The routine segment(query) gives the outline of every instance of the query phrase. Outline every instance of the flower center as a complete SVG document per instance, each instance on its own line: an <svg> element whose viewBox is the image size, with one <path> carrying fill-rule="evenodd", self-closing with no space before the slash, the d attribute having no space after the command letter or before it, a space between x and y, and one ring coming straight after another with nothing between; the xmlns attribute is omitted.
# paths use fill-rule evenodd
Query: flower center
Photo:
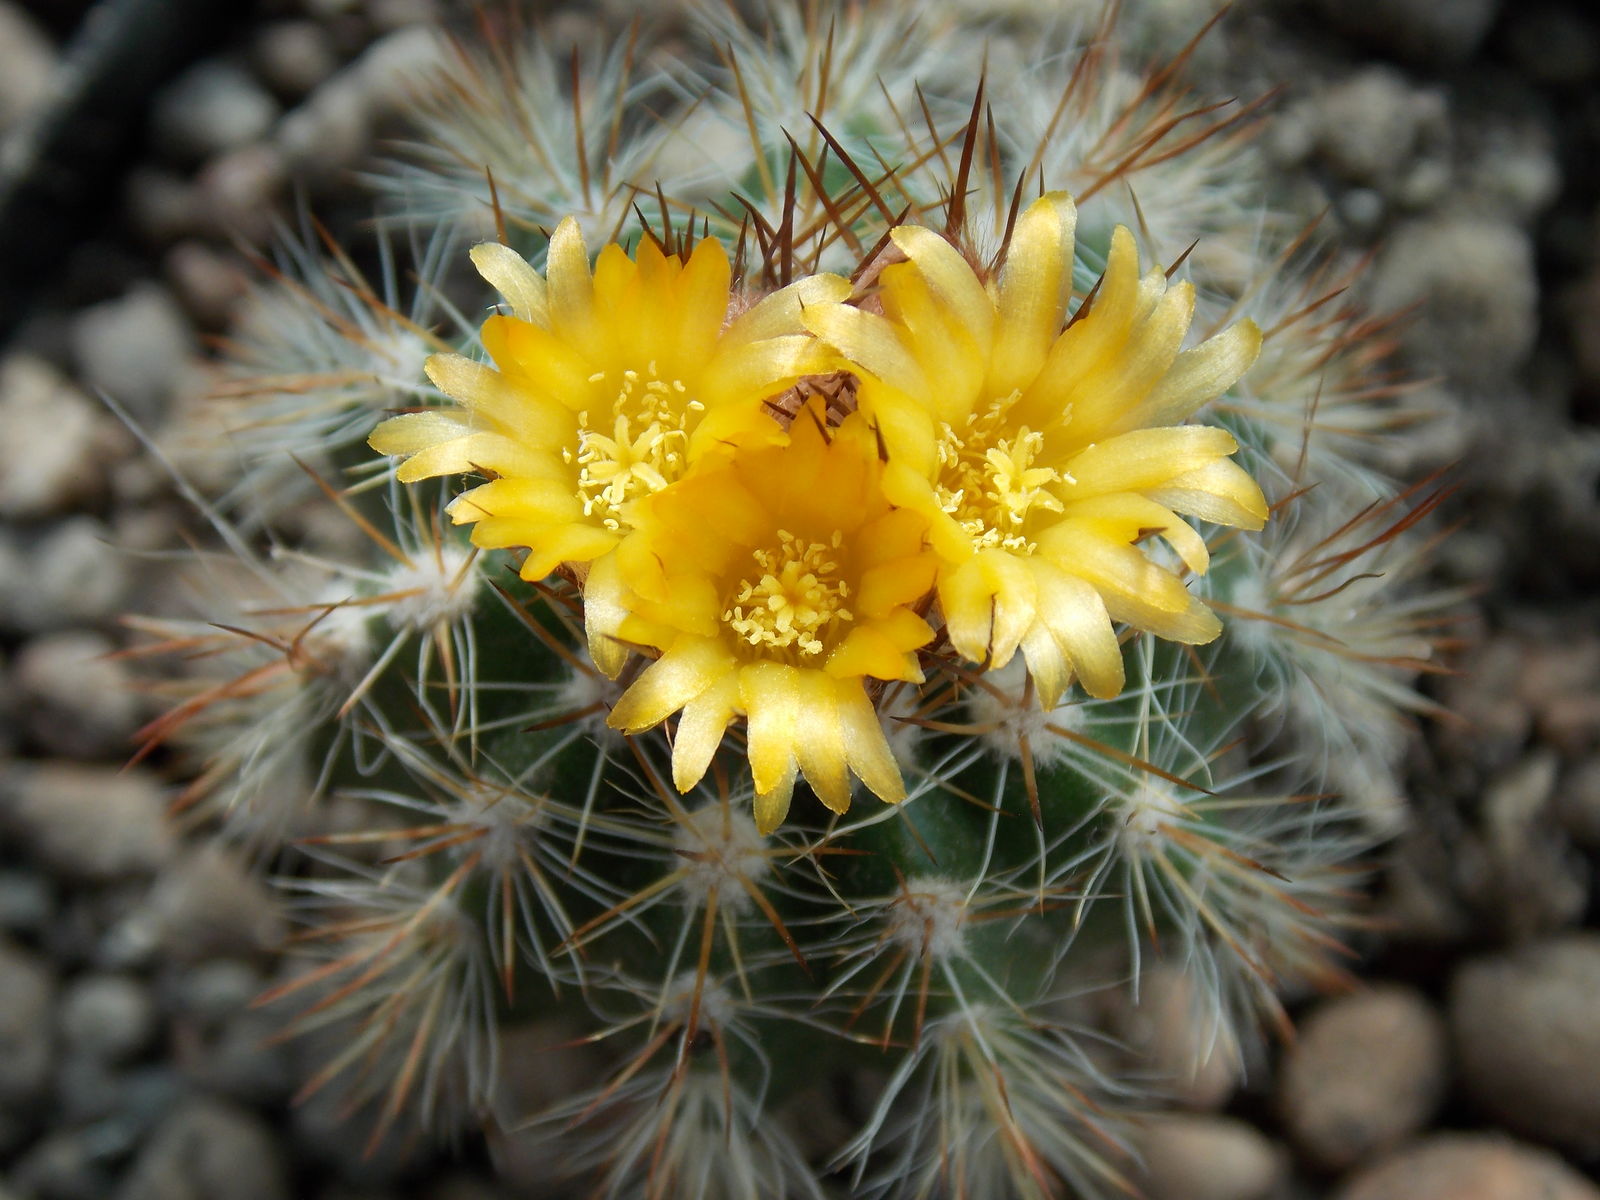
<svg viewBox="0 0 1600 1200"><path fill-rule="evenodd" d="M850 594L850 587L840 576L838 552L843 536L836 530L828 543L806 541L780 529L776 548L754 550L756 570L736 584L722 619L748 646L797 662L824 652L837 626L852 620L852 614L844 605Z"/></svg>
<svg viewBox="0 0 1600 1200"><path fill-rule="evenodd" d="M1032 465L1044 449L1044 434L1021 426L1013 431L1005 419L1021 394L1015 391L970 414L959 429L941 422L938 456L940 470L935 489L942 508L966 530L977 548L1000 548L1030 554L1036 547L1023 530L1031 510L1062 512L1062 502L1047 490L1048 485L1071 478L1059 469Z"/></svg>
<svg viewBox="0 0 1600 1200"><path fill-rule="evenodd" d="M620 532L625 522L621 511L628 502L662 489L680 476L685 468L691 418L704 410L704 404L689 397L683 381L660 379L653 359L642 373L631 368L621 372L620 387L610 405L610 422L602 428L592 427L589 410L579 413L578 450L564 449L563 460L579 466L577 488L585 516L597 517L606 528ZM599 372L589 378L590 384L605 385L613 373Z"/></svg>

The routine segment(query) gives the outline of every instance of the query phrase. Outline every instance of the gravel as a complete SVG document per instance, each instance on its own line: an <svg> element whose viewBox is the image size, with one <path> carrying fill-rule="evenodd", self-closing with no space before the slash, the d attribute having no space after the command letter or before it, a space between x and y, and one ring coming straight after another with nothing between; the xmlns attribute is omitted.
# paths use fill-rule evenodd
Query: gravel
<svg viewBox="0 0 1600 1200"><path fill-rule="evenodd" d="M1335 1195L1335 1200L1600 1200L1600 1190L1552 1154L1499 1137L1456 1135L1436 1135L1358 1174Z"/></svg>
<svg viewBox="0 0 1600 1200"><path fill-rule="evenodd" d="M1464 963L1450 984L1449 1018L1463 1081L1474 1102L1492 1119L1528 1137L1586 1155L1600 1154L1600 1021L1595 1020L1600 993L1600 933L1575 932Z"/></svg>
<svg viewBox="0 0 1600 1200"><path fill-rule="evenodd" d="M148 876L172 861L176 841L166 821L166 793L152 774L142 771L60 762L42 762L34 765L14 766L0 775L0 828L8 828L35 857L65 879L105 882L129 876Z"/></svg>
<svg viewBox="0 0 1600 1200"><path fill-rule="evenodd" d="M1448 1068L1447 1036L1443 1020L1421 995L1412 990L1391 985L1323 1002L1300 1021L1297 1037L1281 1062L1277 1100L1287 1131L1310 1163L1332 1172L1343 1171L1397 1146L1427 1125L1443 1098Z"/></svg>

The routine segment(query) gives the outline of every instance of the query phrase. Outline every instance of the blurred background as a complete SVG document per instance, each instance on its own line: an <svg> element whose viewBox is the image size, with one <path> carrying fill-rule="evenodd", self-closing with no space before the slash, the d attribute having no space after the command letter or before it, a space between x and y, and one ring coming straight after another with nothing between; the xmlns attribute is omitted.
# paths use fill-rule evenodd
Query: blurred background
<svg viewBox="0 0 1600 1200"><path fill-rule="evenodd" d="M405 1145L368 1159L332 1104L289 1102L314 1067L295 1046L272 1041L282 1018L255 1008L287 929L253 863L185 836L167 812L184 781L162 756L127 767L138 729L161 710L127 658L124 614L163 610L173 550L206 532L168 465L186 418L218 382L218 359L261 271L253 252L312 213L360 263L378 261L361 172L405 126L410 86L442 52L434 28L472 17L444 0L0 0L0 1200L468 1200L548 1194L543 1173L509 1142ZM1436 582L1472 586L1451 668L1428 686L1453 717L1418 727L1407 758L1409 820L1384 853L1353 963L1365 986L1346 996L1297 998L1298 1037L1243 1074L1222 1066L1196 1074L1143 1134L1152 1200L1600 1200L1600 912L1591 883L1600 843L1600 17L1579 0L1241 0L1198 48L1187 70L1200 93L1248 98L1278 88L1264 138L1282 205L1345 250L1370 254L1358 289L1379 310L1404 311L1398 361L1443 417L1396 468L1414 479L1446 466L1455 491L1440 520L1460 527L1437 548ZM1161 1064L1192 1057L1180 979L1157 980L1118 1030ZM1215 12L1211 0L1125 0L1123 18L1153 54L1174 52ZM645 12L671 23L673 1L529 6L563 44ZM1016 0L941 0L941 6L1004 22ZM511 1069L548 1077L559 1065L544 1055ZM1062 14L1094 15L1099 6L1067 0Z"/></svg>

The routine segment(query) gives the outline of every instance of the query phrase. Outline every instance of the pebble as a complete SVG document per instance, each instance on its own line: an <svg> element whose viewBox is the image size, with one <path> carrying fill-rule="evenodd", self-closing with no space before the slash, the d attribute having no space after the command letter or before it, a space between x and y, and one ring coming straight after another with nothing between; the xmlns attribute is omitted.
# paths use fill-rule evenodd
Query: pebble
<svg viewBox="0 0 1600 1200"><path fill-rule="evenodd" d="M139 283L122 296L84 309L74 318L70 338L80 374L89 387L103 391L124 406L132 418L151 429L158 424L166 406L191 375L197 348L194 333L181 307L166 287L152 282Z"/></svg>
<svg viewBox="0 0 1600 1200"><path fill-rule="evenodd" d="M205 1200L226 1196L230 1200L289 1200L291 1195L286 1165L276 1140L264 1121L248 1109L208 1096L183 1103L164 1120L142 1150L125 1180L114 1194L114 1200Z"/></svg>
<svg viewBox="0 0 1600 1200"><path fill-rule="evenodd" d="M282 153L271 143L257 143L212 159L196 176L195 229L214 237L258 245L273 234L275 202L288 186L288 168Z"/></svg>
<svg viewBox="0 0 1600 1200"><path fill-rule="evenodd" d="M34 21L24 7L6 0L0 0L0 134L11 128L46 95L57 60L56 50L50 40Z"/></svg>
<svg viewBox="0 0 1600 1200"><path fill-rule="evenodd" d="M1495 1135L1442 1134L1430 1137L1355 1175L1334 1195L1336 1200L1600 1200L1600 1191L1554 1155Z"/></svg>
<svg viewBox="0 0 1600 1200"><path fill-rule="evenodd" d="M1593 755L1581 761L1565 776L1556 792L1556 807L1559 820L1573 840L1591 852L1600 850L1600 755Z"/></svg>
<svg viewBox="0 0 1600 1200"><path fill-rule="evenodd" d="M174 837L165 817L166 798L160 783L148 772L52 761L13 767L0 775L0 826L10 829L33 855L65 878L95 882L152 874L168 864L174 853Z"/></svg>
<svg viewBox="0 0 1600 1200"><path fill-rule="evenodd" d="M196 323L204 329L222 331L228 328L249 290L249 278L236 255L227 254L198 239L187 239L173 246L163 258L163 273Z"/></svg>
<svg viewBox="0 0 1600 1200"><path fill-rule="evenodd" d="M1119 1034L1135 1054L1138 1062L1161 1080L1162 1092L1183 1108L1206 1112L1221 1107L1232 1095L1242 1079L1242 1060L1237 1042L1228 1028L1212 1029L1192 979L1176 967L1161 965L1146 969L1140 983L1139 1003L1118 1016Z"/></svg>
<svg viewBox="0 0 1600 1200"><path fill-rule="evenodd" d="M1507 769L1494 776L1484 788L1480 820L1487 859L1479 902L1502 934L1515 941L1561 929L1581 917L1589 897L1588 865L1574 852L1555 819L1553 799L1560 761L1552 749L1541 746Z"/></svg>
<svg viewBox="0 0 1600 1200"><path fill-rule="evenodd" d="M164 88L154 101L151 120L152 142L158 153L172 161L196 163L255 142L268 134L279 114L279 103L242 67L224 59L207 59L189 68Z"/></svg>
<svg viewBox="0 0 1600 1200"><path fill-rule="evenodd" d="M259 954L280 944L286 928L272 892L249 870L239 856L225 846L210 844L187 851L159 877L144 910L133 917L154 926L161 949L172 962L192 962L212 957Z"/></svg>
<svg viewBox="0 0 1600 1200"><path fill-rule="evenodd" d="M1382 985L1365 992L1322 1002L1300 1023L1296 1039L1284 1057L1278 1082L1278 1107L1289 1134L1308 1159L1319 1168L1338 1173L1398 1145L1427 1124L1442 1099L1448 1071L1447 1037L1444 1023L1420 994L1404 986Z"/></svg>
<svg viewBox="0 0 1600 1200"><path fill-rule="evenodd" d="M156 1011L154 1001L147 987L132 977L120 974L88 974L74 979L65 986L61 1002L60 1025L63 1042L73 1052L109 1065L121 1064L138 1055L149 1043L156 1030Z"/></svg>
<svg viewBox="0 0 1600 1200"><path fill-rule="evenodd" d="M338 58L323 26L316 21L301 19L284 19L264 25L254 36L249 53L252 64L263 82L280 97L289 100L299 99L313 90L338 68Z"/></svg>
<svg viewBox="0 0 1600 1200"><path fill-rule="evenodd" d="M18 655L12 676L28 732L35 745L48 755L65 758L92 759L125 757L131 748L130 739L141 720L143 707L124 661L111 657L116 648L109 638L92 631L69 631L39 637L26 644Z"/></svg>
<svg viewBox="0 0 1600 1200"><path fill-rule="evenodd" d="M442 61L443 44L435 31L423 26L408 26L385 35L370 45L358 58L325 81L281 121L274 141L298 177L325 182L358 163L369 147L376 125L408 100L417 80L432 70Z"/></svg>
<svg viewBox="0 0 1600 1200"><path fill-rule="evenodd" d="M1595 1007L1600 993L1600 934L1584 931L1533 943L1508 952L1467 962L1458 969L1449 988L1449 1018L1463 1085L1480 1108L1515 1132L1586 1155L1600 1153L1600 1024Z"/></svg>
<svg viewBox="0 0 1600 1200"><path fill-rule="evenodd" d="M1270 1200L1281 1191L1288 1173L1287 1155L1257 1129L1235 1118L1201 1115L1176 1114L1149 1118L1136 1139L1143 1170L1143 1194L1150 1200Z"/></svg>
<svg viewBox="0 0 1600 1200"><path fill-rule="evenodd" d="M47 1086L54 1061L53 1013L56 1002L56 984L45 962L24 950L0 939L0 1109L25 1107Z"/></svg>
<svg viewBox="0 0 1600 1200"><path fill-rule="evenodd" d="M107 467L128 453L130 439L120 427L109 421L106 412L45 360L21 351L0 361L0 428L6 429L6 469L0 473L0 519L25 520L52 515L89 504L104 491Z"/></svg>
<svg viewBox="0 0 1600 1200"><path fill-rule="evenodd" d="M200 190L192 180L169 169L141 164L129 172L125 186L125 209L130 224L143 240L157 246L167 244L195 232L201 226L202 200Z"/></svg>
<svg viewBox="0 0 1600 1200"><path fill-rule="evenodd" d="M1371 302L1380 311L1397 311L1417 306L1416 317L1405 325L1402 337L1419 362L1464 386L1484 386L1485 378L1502 378L1521 364L1533 345L1538 325L1538 291L1529 236L1515 225L1483 217L1444 214L1410 222L1398 229L1377 262L1372 279Z"/></svg>
<svg viewBox="0 0 1600 1200"><path fill-rule="evenodd" d="M1318 0L1317 6L1333 28L1387 53L1426 65L1445 65L1463 62L1473 55L1493 24L1500 0L1394 0Z"/></svg>
<svg viewBox="0 0 1600 1200"><path fill-rule="evenodd" d="M86 1129L67 1129L49 1134L33 1145L15 1164L11 1180L28 1200L105 1200L113 1191L112 1177L108 1168L106 1148L98 1143L97 1130L91 1127Z"/></svg>
<svg viewBox="0 0 1600 1200"><path fill-rule="evenodd" d="M0 931L19 934L39 934L49 925L56 909L56 898L51 881L44 874L23 868L0 868Z"/></svg>
<svg viewBox="0 0 1600 1200"><path fill-rule="evenodd" d="M52 524L38 537L10 540L0 528L0 624L30 635L105 622L118 614L131 581L127 560L113 547L111 533L103 523L89 516L76 516Z"/></svg>
<svg viewBox="0 0 1600 1200"><path fill-rule="evenodd" d="M1349 182L1381 188L1393 185L1417 160L1422 143L1438 143L1445 135L1447 112L1443 96L1438 90L1414 88L1401 73L1387 66L1373 66L1354 74L1328 88L1311 106L1317 117L1317 143L1333 171Z"/></svg>

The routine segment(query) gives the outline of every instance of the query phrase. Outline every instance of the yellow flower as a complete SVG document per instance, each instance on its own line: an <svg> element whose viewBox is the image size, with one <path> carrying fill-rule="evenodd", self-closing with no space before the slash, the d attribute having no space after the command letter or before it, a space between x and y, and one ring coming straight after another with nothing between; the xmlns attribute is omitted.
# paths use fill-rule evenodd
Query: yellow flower
<svg viewBox="0 0 1600 1200"><path fill-rule="evenodd" d="M405 482L451 473L474 472L492 477L454 499L448 510L456 524L473 523L472 541L483 548L528 548L521 575L538 580L563 564L588 564L608 553L631 528L634 504L679 479L699 458L745 440L781 441L782 430L761 403L813 370L828 369L823 353L798 323L801 305L840 298L846 285L827 276L802 280L735 314L727 253L715 239L702 239L684 262L646 239L633 259L617 244L605 246L592 270L576 220L567 217L550 240L546 278L506 246L488 242L472 250L474 264L508 301L513 314L489 317L481 330L493 367L453 354L436 355L425 364L430 379L463 408L403 414L380 424L370 442L379 453L409 456L397 474Z"/></svg>
<svg viewBox="0 0 1600 1200"><path fill-rule="evenodd" d="M700 780L734 716L746 716L757 825L765 833L777 828L786 814L798 770L835 813L849 808L851 772L887 803L904 799L904 785L866 687L868 678L921 681L916 652L934 633L914 608L932 589L936 562L925 548L925 521L914 512L893 508L882 493L877 438L863 416L851 415L836 431L823 428L823 404L813 400L794 421L788 446L745 446L720 467L699 471L641 507L620 567L628 589L616 635L662 652L618 700L609 719L611 726L635 734L682 710L673 741L673 775L681 791Z"/></svg>
<svg viewBox="0 0 1600 1200"><path fill-rule="evenodd" d="M926 228L902 225L890 235L906 259L882 270L878 293L883 315L837 301L806 308L806 326L841 351L860 378L859 406L878 426L889 456L883 485L891 502L923 514L939 559L938 598L952 646L967 659L1000 668L1020 647L1045 704L1054 705L1075 673L1090 694L1110 698L1123 688L1123 666L1113 619L1179 643L1204 644L1221 631L1215 616L1139 544L1157 533L1196 574L1209 566L1205 542L1178 514L1250 529L1261 527L1268 509L1256 483L1228 457L1238 446L1225 429L1178 423L1232 385L1257 357L1261 334L1245 320L1190 350L1180 351L1194 312L1193 287L1169 284L1159 269L1140 276L1136 247L1125 227L1115 230L1103 278L1064 329L1071 288L1075 207L1060 193L1041 197L1019 218L999 280L987 284L947 239Z"/></svg>

